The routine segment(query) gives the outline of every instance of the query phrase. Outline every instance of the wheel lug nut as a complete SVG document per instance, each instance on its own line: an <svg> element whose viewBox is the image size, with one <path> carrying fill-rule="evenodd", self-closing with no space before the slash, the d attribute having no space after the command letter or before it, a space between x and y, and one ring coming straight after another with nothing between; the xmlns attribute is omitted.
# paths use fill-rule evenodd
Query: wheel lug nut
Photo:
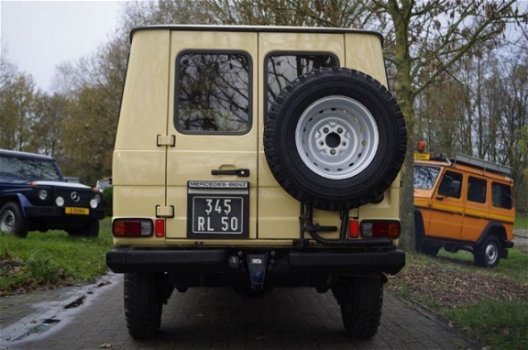
<svg viewBox="0 0 528 350"><path fill-rule="evenodd" d="M330 154L335 155L336 154L336 150L335 149L331 149L330 152Z"/></svg>
<svg viewBox="0 0 528 350"><path fill-rule="evenodd" d="M323 130L324 133L328 133L329 131L329 129L325 127Z"/></svg>
<svg viewBox="0 0 528 350"><path fill-rule="evenodd" d="M340 135L343 131L343 129L342 128L338 128L337 131Z"/></svg>

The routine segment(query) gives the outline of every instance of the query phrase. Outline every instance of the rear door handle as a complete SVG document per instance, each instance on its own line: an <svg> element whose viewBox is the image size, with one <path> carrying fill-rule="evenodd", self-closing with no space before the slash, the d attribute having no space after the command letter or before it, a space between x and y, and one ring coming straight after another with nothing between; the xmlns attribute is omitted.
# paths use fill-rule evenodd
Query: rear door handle
<svg viewBox="0 0 528 350"><path fill-rule="evenodd" d="M224 169L226 170L220 169L213 169L215 170L211 170L211 175L228 175L242 177L249 177L250 175L250 170L248 169Z"/></svg>

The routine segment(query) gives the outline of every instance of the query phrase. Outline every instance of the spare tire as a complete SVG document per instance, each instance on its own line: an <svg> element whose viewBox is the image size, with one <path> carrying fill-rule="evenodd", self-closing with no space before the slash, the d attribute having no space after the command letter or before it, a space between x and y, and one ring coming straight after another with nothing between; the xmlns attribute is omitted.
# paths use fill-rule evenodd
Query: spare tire
<svg viewBox="0 0 528 350"><path fill-rule="evenodd" d="M379 201L398 173L405 157L407 136L404 119L396 100L386 88L373 78L363 73L345 68L327 68L313 71L299 78L282 91L273 104L265 120L264 137L264 149L268 164L278 183L293 197L316 208L333 210L354 208L366 203Z"/></svg>

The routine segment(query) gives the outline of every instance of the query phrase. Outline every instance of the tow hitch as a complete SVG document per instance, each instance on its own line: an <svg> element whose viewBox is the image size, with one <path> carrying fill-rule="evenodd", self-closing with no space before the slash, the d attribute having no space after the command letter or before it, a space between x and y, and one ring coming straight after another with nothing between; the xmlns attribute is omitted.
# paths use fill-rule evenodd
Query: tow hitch
<svg viewBox="0 0 528 350"><path fill-rule="evenodd" d="M266 274L268 258L268 254L267 252L263 254L247 254L247 263L248 269L252 290L255 292L259 292L263 290L264 286L265 274Z"/></svg>

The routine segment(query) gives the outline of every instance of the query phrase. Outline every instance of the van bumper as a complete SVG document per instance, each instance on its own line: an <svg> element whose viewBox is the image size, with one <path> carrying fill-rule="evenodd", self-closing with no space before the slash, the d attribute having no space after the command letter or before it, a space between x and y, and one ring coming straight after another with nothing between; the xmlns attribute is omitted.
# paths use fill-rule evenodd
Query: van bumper
<svg viewBox="0 0 528 350"><path fill-rule="evenodd" d="M209 272L228 273L233 270L244 269L244 258L246 253L251 254L256 253L268 255L268 273L303 274L309 273L332 274L369 275L383 273L394 274L400 271L405 265L405 254L402 250L396 249L384 251L364 252L337 250L291 250L287 249L267 250L250 250L246 252L242 249L233 250L229 249L156 249L115 248L107 253L106 258L107 265L115 273L142 272Z"/></svg>

